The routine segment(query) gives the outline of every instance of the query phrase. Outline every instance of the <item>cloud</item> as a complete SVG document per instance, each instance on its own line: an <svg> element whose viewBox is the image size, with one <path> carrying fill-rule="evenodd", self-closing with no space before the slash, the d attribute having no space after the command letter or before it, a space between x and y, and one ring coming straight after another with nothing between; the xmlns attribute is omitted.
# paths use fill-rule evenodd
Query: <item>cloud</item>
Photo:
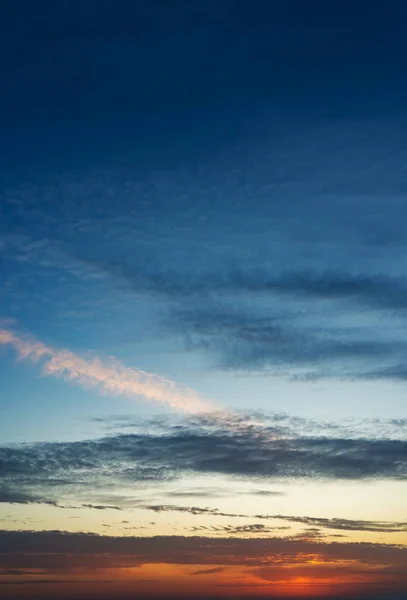
<svg viewBox="0 0 407 600"><path fill-rule="evenodd" d="M163 494L165 497L172 498L218 498L227 497L232 494L233 496L240 495L250 495L266 497L275 497L284 496L285 492L271 490L255 489L241 490L233 489L233 491L227 490L223 488L199 487L201 488L188 489L177 491L170 491Z"/></svg>
<svg viewBox="0 0 407 600"><path fill-rule="evenodd" d="M293 304L279 304L277 309L272 302L267 311L253 304L246 306L234 306L222 301L211 301L208 308L198 302L187 308L174 308L167 321L167 326L173 332L184 336L187 347L191 350L203 351L208 355L213 366L228 370L261 371L290 378L318 379L325 378L358 379L406 379L405 363L407 356L407 340L400 336L393 339L388 335L394 325L388 323L387 334L379 320L373 319L368 328L363 325L363 318L359 319L359 326L352 325L348 327L338 322L338 311L346 312L350 323L359 314L359 310L347 310L336 304L327 309L326 302L319 315L315 315L316 305L310 306L304 299Z"/></svg>
<svg viewBox="0 0 407 600"><path fill-rule="evenodd" d="M316 586L327 586L329 590L346 584L347 597L370 598L404 598L407 587L405 568L407 553L407 546L376 543L330 542L311 538L249 537L245 535L232 537L228 532L222 537L191 536L119 537L83 533L67 533L60 531L4 531L0 532L0 568L3 584L19 583L28 574L27 586L66 580L79 584L83 581L90 581L97 577L99 582L118 582L117 573L120 568L121 575L131 574L131 585L146 582L143 571L144 565L172 565L183 578L204 576L208 585L229 587L262 586L283 585L285 592L292 587L304 586L305 579L313 594ZM209 588L205 590L209 597L217 596ZM147 581L160 585L160 579L154 580Z"/></svg>
<svg viewBox="0 0 407 600"><path fill-rule="evenodd" d="M406 547L381 544L342 542L323 543L311 540L301 540L282 538L230 538L161 536L151 537L115 537L84 533L71 534L58 531L27 532L19 531L0 531L0 569L51 569L56 568L69 569L76 565L85 564L90 566L131 567L151 562L158 563L223 566L232 565L263 566L270 561L270 556L280 564L298 564L311 563L319 557L323 561L335 561L346 560L369 564L373 567L381 567L389 565L404 569L407 553Z"/></svg>
<svg viewBox="0 0 407 600"><path fill-rule="evenodd" d="M248 515L242 514L230 513L219 511L218 509L214 509L202 507L189 507L169 505L142 505L141 508L159 513L162 512L183 512L191 514L196 516L199 515L208 515L226 517L245 517Z"/></svg>
<svg viewBox="0 0 407 600"><path fill-rule="evenodd" d="M365 306L385 309L402 309L406 307L407 282L403 277L393 277L379 273L372 274L330 270L316 271L284 271L256 266L248 262L246 268L236 267L228 261L220 270L218 265L214 264L211 270L190 271L147 269L140 266L132 267L125 263L99 264L89 263L109 274L125 280L137 290L177 300L186 296L194 298L201 296L228 294L266 295L272 298L327 300L348 300Z"/></svg>
<svg viewBox="0 0 407 600"><path fill-rule="evenodd" d="M135 417L131 415L111 415L91 419L98 423L105 423L108 431L117 433L127 429L133 432L144 432L146 427L158 434L165 434L177 428L184 429L188 427L198 429L205 427L239 431L261 433L276 437L297 438L308 437L312 438L359 439L380 439L407 440L407 419L385 418L350 417L333 421L308 418L282 412L272 413L259 410L249 411L209 413L204 415L188 416L186 422L184 416L171 415L171 423L160 415L144 420L139 416ZM274 491L258 489L259 494L275 494ZM210 490L214 493L222 491L215 488L209 488L205 487L205 491ZM256 487L249 492L256 493Z"/></svg>
<svg viewBox="0 0 407 600"><path fill-rule="evenodd" d="M377 521L355 520L336 518L323 518L303 516L295 516L280 514L264 514L230 513L219 511L218 509L169 505L142 505L139 507L156 512L186 512L195 516L206 515L234 518L252 518L264 520L280 520L288 522L301 524L310 526L305 531L316 531L320 528L335 530L373 532L389 533L400 532L407 532L407 521ZM254 531L260 531L263 529L278 529L281 527L268 528L262 524L253 524L255 525L231 526L229 530L244 532L246 527L252 527ZM218 531L225 530L221 527L212 529Z"/></svg>
<svg viewBox="0 0 407 600"><path fill-rule="evenodd" d="M82 508L89 508L99 510L122 510L122 508L118 506L112 505L101 505L87 504L83 504L79 507Z"/></svg>
<svg viewBox="0 0 407 600"><path fill-rule="evenodd" d="M335 518L327 519L329 518L302 517L279 515L275 515L271 518L282 519L294 523L299 523L313 526L322 527L328 529L350 531L379 532L383 533L400 532L407 532L407 521L400 522L355 520Z"/></svg>
<svg viewBox="0 0 407 600"><path fill-rule="evenodd" d="M23 586L40 585L61 584L63 585L68 584L89 583L87 579L82 580L74 579L32 579L28 580L10 580L0 581L0 585L25 585ZM101 580L101 583L112 583L112 580Z"/></svg>
<svg viewBox="0 0 407 600"><path fill-rule="evenodd" d="M273 497L284 496L285 492L258 489L254 489L249 491L244 492L245 494L266 497Z"/></svg>
<svg viewBox="0 0 407 600"><path fill-rule="evenodd" d="M225 568L223 567L213 567L215 568L203 569L202 569L192 572L191 575L192 575L213 574L221 572L225 570Z"/></svg>
<svg viewBox="0 0 407 600"><path fill-rule="evenodd" d="M27 504L40 503L52 505L56 505L56 502L45 497L41 496L41 494L34 494L16 490L6 485L2 485L0 481L0 503Z"/></svg>
<svg viewBox="0 0 407 600"><path fill-rule="evenodd" d="M193 416L183 422L161 424L159 429L147 432L143 425L137 433L117 434L95 439L71 442L52 442L5 446L0 447L0 482L3 502L45 502L67 506L91 505L100 511L102 507L127 508L144 506L155 511L176 510L197 514L217 514L231 518L234 514L194 505L190 507L174 507L170 504L140 500L134 493L134 482L146 487L173 481L195 474L216 474L233 478L238 477L257 482L278 480L307 479L354 481L377 480L407 480L407 440L393 439L333 436L334 431L328 428L328 435L303 434L302 421L290 430L289 419L282 419L282 428L277 427L278 420L249 419L245 416L232 415L230 423L226 418ZM326 520L325 523L306 517L305 525L347 529L353 526L351 522ZM377 530L385 530L389 525L376 523ZM172 491L163 489L161 497L165 498ZM122 490L119 494L112 491L112 485Z"/></svg>
<svg viewBox="0 0 407 600"><path fill-rule="evenodd" d="M282 529L286 530L290 527L273 527L258 523L252 523L254 524L236 525L208 526L199 526L190 528L192 532L209 532L220 533L226 535L237 535L248 534L252 536L259 534L268 534Z"/></svg>
<svg viewBox="0 0 407 600"><path fill-rule="evenodd" d="M161 321L162 327L171 335L181 336L188 349L207 353L213 366L225 369L264 371L289 377L361 379L406 379L407 338L396 333L397 321L404 321L403 309L406 305L407 283L403 274L392 276L363 267L355 271L322 267L302 268L298 257L293 268L258 266L254 258L242 259L237 267L226 256L220 265L214 259L202 266L179 261L171 261L163 257L159 265L152 262L148 268L140 264L110 263L90 263L95 268L130 287L139 295L164 300L167 314Z"/></svg>
<svg viewBox="0 0 407 600"><path fill-rule="evenodd" d="M16 352L19 358L29 360L35 363L41 361L43 374L62 378L77 383L81 386L95 388L107 394L116 395L121 395L135 399L142 398L147 401L153 401L165 404L175 409L190 413L214 410L213 406L203 400L192 390L178 388L173 381L139 370L127 367L117 360L112 360L104 363L98 358L85 359L67 350L56 350L37 340L25 339L6 329L0 329L0 344L11 346Z"/></svg>

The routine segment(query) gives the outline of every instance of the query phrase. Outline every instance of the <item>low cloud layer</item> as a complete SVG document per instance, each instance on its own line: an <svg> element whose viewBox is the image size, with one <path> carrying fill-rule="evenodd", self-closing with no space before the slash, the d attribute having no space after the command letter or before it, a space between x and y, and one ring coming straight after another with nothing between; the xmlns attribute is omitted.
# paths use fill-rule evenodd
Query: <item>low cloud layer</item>
<svg viewBox="0 0 407 600"><path fill-rule="evenodd" d="M153 566L171 565L171 573L176 572L182 579L183 593L190 593L189 585L205 585L209 597L219 597L220 588L257 588L266 586L270 592L270 586L282 584L285 594L291 588L295 596L299 580L312 583L311 592L323 585L336 589L342 584L347 586L347 597L362 597L363 592L384 593L383 598L403 598L407 587L405 568L407 557L407 547L372 543L327 542L312 536L286 539L268 536L263 538L230 537L230 530L225 530L225 536L216 538L203 536L189 537L173 536L141 537L121 537L103 536L81 532L71 534L59 531L0 531L0 583L19 586L26 575L35 583L50 583L67 580L79 584L85 577L101 579L105 582L116 579L119 569L121 576L128 575L133 595L135 585L145 582L154 583L155 579L150 577ZM144 567L149 568L150 578L144 579ZM160 578L161 583L165 575L165 569ZM245 529L239 533L244 534L250 530Z"/></svg>
<svg viewBox="0 0 407 600"><path fill-rule="evenodd" d="M209 564L238 565L244 564L261 566L266 558L273 554L279 557L281 563L301 562L314 560L316 555L332 560L356 560L385 565L390 563L404 565L407 558L407 548L389 545L364 543L342 543L334 542L323 544L317 542L276 538L260 539L217 539L201 537L186 538L174 536L145 538L129 537L113 537L82 533L72 534L55 531L32 532L0 531L0 560L4 569L19 568L41 568L46 566L40 563L49 559L49 553L53 554L55 563L68 568L75 561L89 557L104 564L108 558L113 559L111 566L136 566L145 562L159 562L177 564ZM99 557L91 556L100 553Z"/></svg>

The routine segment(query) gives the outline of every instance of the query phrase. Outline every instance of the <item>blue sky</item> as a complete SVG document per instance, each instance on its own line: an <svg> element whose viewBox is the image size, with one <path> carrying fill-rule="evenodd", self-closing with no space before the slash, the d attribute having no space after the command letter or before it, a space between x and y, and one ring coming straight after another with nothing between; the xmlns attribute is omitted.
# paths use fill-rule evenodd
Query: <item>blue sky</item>
<svg viewBox="0 0 407 600"><path fill-rule="evenodd" d="M404 498L407 358L406 218L407 86L405 76L407 6L402 2L273 2L259 0L18 1L0 6L0 447L7 465L2 485L6 526L14 530L16 521L34 529L73 529L69 511L79 510L81 518L73 532L84 532L81 524L92 521L92 531L102 532L100 502L137 513L141 532L153 504L165 507L157 511L157 535L167 535L197 516L166 507L177 486L187 486L189 476L196 491L179 497L193 499L194 506L239 516L240 496L247 486L275 488L297 499L290 508L297 517L363 519L363 503L372 502L368 519L400 523L390 542L407 544L401 523ZM251 515L269 512L267 494L252 492L243 525ZM93 499L81 484L78 464L87 461L97 490ZM104 478L109 469L120 492L114 502ZM143 487L140 498L134 498L127 473ZM395 486L397 500L385 512L383 500ZM202 440L209 439L222 450L216 460ZM349 534L371 542L371 528ZM324 489L332 504L324 508L319 502ZM169 485L156 502L157 485ZM286 514L281 500L273 514ZM61 484L62 472L76 481ZM15 459L21 476L13 481ZM199 407L210 407L207 420ZM26 468L39 469L33 479Z"/></svg>

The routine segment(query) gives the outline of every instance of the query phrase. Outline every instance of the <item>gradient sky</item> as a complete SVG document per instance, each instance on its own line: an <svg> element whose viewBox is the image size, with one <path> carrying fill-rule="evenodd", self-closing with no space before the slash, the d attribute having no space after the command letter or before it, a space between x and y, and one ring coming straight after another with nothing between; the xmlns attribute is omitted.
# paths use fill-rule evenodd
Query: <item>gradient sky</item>
<svg viewBox="0 0 407 600"><path fill-rule="evenodd" d="M111 598L292 598L315 597L401 600L407 596L407 234L407 4L402 0L66 0L11 0L0 3L0 587L6 598L106 599Z"/></svg>

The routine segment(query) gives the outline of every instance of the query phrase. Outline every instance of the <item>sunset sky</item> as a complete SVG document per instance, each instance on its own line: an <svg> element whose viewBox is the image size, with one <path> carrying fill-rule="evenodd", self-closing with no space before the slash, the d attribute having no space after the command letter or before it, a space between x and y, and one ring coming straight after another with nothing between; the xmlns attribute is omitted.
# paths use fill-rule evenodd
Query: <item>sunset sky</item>
<svg viewBox="0 0 407 600"><path fill-rule="evenodd" d="M8 600L103 600L199 598L312 598L404 600L407 590L407 2L395 0L4 0L0 5L0 596Z"/></svg>

